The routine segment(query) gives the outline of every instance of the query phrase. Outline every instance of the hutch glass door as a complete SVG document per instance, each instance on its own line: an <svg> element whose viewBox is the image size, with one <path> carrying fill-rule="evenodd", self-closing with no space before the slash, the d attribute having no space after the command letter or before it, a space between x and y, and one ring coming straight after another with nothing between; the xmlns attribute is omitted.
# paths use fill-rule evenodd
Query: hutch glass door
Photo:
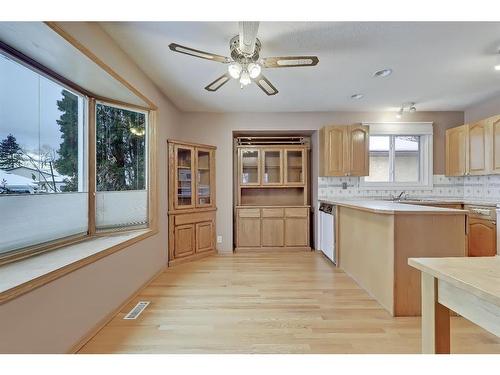
<svg viewBox="0 0 500 375"><path fill-rule="evenodd" d="M211 151L202 149L197 149L197 199L196 206L207 206L211 205L211 191L212 190L211 183Z"/></svg>
<svg viewBox="0 0 500 375"><path fill-rule="evenodd" d="M192 174L193 170L193 149L185 147L177 147L176 152L176 192L177 190L176 199L176 206L180 208L193 206L193 178Z"/></svg>

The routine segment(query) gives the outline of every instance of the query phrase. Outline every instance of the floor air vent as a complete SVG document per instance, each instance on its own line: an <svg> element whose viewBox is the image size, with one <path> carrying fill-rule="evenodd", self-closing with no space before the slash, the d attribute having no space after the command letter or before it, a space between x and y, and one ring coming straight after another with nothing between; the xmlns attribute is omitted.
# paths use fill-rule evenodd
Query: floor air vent
<svg viewBox="0 0 500 375"><path fill-rule="evenodd" d="M122 319L127 320L132 320L137 319L137 318L145 309L150 303L149 301L139 301L135 307Z"/></svg>

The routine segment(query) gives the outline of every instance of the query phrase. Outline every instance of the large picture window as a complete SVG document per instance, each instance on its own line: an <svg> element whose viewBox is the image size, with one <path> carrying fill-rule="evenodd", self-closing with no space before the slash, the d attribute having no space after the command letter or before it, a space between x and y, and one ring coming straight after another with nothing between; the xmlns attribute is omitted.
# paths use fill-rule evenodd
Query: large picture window
<svg viewBox="0 0 500 375"><path fill-rule="evenodd" d="M21 248L87 232L88 226L88 202L86 164L87 156L85 116L86 99L81 95L28 68L20 63L0 53L0 214L2 218L0 242L0 254Z"/></svg>
<svg viewBox="0 0 500 375"><path fill-rule="evenodd" d="M360 187L368 189L396 188L407 189L421 189L432 188L432 124L374 124L370 125L369 164L370 174L360 180Z"/></svg>
<svg viewBox="0 0 500 375"><path fill-rule="evenodd" d="M96 110L96 223L98 229L107 229L143 225L147 224L147 154L146 150L147 140L147 113L123 108L101 103L97 103Z"/></svg>
<svg viewBox="0 0 500 375"><path fill-rule="evenodd" d="M96 100L94 96L65 79L35 63L19 53L9 54L0 48L0 217L0 264L14 260L72 242L90 238L97 232L113 231L148 228L151 221L149 217L149 111L126 105L118 105Z"/></svg>

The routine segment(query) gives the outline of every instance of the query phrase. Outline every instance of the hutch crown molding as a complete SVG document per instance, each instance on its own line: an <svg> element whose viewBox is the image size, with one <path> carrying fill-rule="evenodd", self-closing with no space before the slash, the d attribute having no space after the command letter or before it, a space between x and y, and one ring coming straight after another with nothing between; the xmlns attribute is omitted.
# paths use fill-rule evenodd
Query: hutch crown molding
<svg viewBox="0 0 500 375"><path fill-rule="evenodd" d="M216 253L215 243L216 215L215 188L215 155L216 147L207 145L168 140L169 162L169 209L168 214L169 236L169 266Z"/></svg>

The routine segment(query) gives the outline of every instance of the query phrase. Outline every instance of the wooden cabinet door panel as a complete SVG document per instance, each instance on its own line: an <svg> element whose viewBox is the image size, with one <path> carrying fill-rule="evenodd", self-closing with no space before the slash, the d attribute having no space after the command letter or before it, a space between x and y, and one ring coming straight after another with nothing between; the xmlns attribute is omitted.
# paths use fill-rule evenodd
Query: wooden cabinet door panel
<svg viewBox="0 0 500 375"><path fill-rule="evenodd" d="M347 154L345 149L347 142L347 126L335 126L331 127L326 127L325 151L323 156L326 167L325 174L327 176L344 176L347 165L345 160Z"/></svg>
<svg viewBox="0 0 500 375"><path fill-rule="evenodd" d="M347 172L349 176L369 176L369 126L349 126L349 169Z"/></svg>
<svg viewBox="0 0 500 375"><path fill-rule="evenodd" d="M284 219L274 218L262 218L262 247L280 247L284 246Z"/></svg>
<svg viewBox="0 0 500 375"><path fill-rule="evenodd" d="M496 116L493 118L489 119L491 125L490 126L491 136L492 138L490 143L491 147L491 151L492 155L491 154L492 172L495 173L500 173L500 116Z"/></svg>
<svg viewBox="0 0 500 375"><path fill-rule="evenodd" d="M285 246L309 246L309 238L308 234L309 230L309 222L308 218L285 218Z"/></svg>
<svg viewBox="0 0 500 375"><path fill-rule="evenodd" d="M261 247L261 223L260 218L253 218L239 217L238 222L237 243L238 247Z"/></svg>
<svg viewBox="0 0 500 375"><path fill-rule="evenodd" d="M466 174L467 132L467 125L462 126L446 130L446 167L445 174L448 176L462 176Z"/></svg>
<svg viewBox="0 0 500 375"><path fill-rule="evenodd" d="M191 255L195 253L195 224L188 224L174 227L174 235L175 239L174 244L175 247L174 252L174 257L178 258Z"/></svg>
<svg viewBox="0 0 500 375"><path fill-rule="evenodd" d="M214 249L215 235L214 226L212 221L207 221L209 222L204 222L196 224L196 252L198 253Z"/></svg>
<svg viewBox="0 0 500 375"><path fill-rule="evenodd" d="M469 126L469 136L468 134L469 142L469 171L471 175L480 174L484 174L487 172L486 157L486 124L483 120L479 122Z"/></svg>
<svg viewBox="0 0 500 375"><path fill-rule="evenodd" d="M496 226L492 221L470 218L469 221L469 233L468 237L469 245L468 256L496 256Z"/></svg>

